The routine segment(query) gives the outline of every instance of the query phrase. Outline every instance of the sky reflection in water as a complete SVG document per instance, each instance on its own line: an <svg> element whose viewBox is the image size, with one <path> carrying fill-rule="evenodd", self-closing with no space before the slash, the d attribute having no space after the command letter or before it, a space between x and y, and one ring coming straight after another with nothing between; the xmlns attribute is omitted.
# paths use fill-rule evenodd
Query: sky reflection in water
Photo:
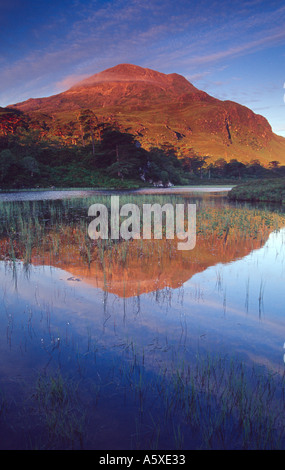
<svg viewBox="0 0 285 470"><path fill-rule="evenodd" d="M285 335L284 308L284 282L285 228L277 233L271 233L267 241L261 247L245 253L238 259L224 263L217 261L195 273L190 270L189 277L185 281L185 268L181 277L181 285L175 286L159 284L150 288L151 280L147 285L147 289L124 297L121 292L97 282L98 287L76 270L57 268L53 266L24 266L22 262L9 263L2 261L0 265L1 345L2 364L1 369L4 374L29 373L30 368L45 367L57 353L59 342L61 357L65 355L64 349L69 347L72 342L84 350L91 338L107 350L114 352L119 345L131 340L138 348L156 352L165 358L164 353L172 350L181 351L186 359L190 360L197 351L237 354L244 360L267 365L282 372ZM174 264L176 279L179 278L179 264ZM223 198L216 201L223 206Z"/></svg>

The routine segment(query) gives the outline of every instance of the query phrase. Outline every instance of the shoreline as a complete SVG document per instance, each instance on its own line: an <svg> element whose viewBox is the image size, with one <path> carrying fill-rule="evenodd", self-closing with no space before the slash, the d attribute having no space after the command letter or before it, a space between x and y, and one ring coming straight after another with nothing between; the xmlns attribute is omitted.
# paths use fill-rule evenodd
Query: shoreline
<svg viewBox="0 0 285 470"><path fill-rule="evenodd" d="M256 202L261 203L265 202L278 204L283 205L285 204L285 177L273 179L260 180L250 183L245 183L233 188L229 195L229 200L231 201L250 202L254 203Z"/></svg>
<svg viewBox="0 0 285 470"><path fill-rule="evenodd" d="M74 188L70 189L66 188L61 189L57 188L43 189L33 189L0 191L0 201L12 201L45 200L49 200L62 199L72 197L86 197L98 194L105 194L105 195L117 193L132 194L181 194L204 193L227 193L233 188L228 186L209 185L207 186L190 186L162 188L153 187L149 188L149 187L137 189L89 188Z"/></svg>

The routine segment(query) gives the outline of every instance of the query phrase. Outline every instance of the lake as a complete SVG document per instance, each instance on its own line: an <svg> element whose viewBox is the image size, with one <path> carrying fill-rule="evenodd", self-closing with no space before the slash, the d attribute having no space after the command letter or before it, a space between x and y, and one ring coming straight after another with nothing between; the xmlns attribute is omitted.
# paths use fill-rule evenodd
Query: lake
<svg viewBox="0 0 285 470"><path fill-rule="evenodd" d="M92 240L88 235L88 208L97 201L109 207L111 191L44 191L0 194L0 337L1 357L0 390L0 449L69 449L132 450L241 449L284 449L285 259L285 213L280 206L231 203L227 200L227 188L200 188L172 188L118 192L123 203L196 204L196 247L188 251L178 251L176 240Z"/></svg>

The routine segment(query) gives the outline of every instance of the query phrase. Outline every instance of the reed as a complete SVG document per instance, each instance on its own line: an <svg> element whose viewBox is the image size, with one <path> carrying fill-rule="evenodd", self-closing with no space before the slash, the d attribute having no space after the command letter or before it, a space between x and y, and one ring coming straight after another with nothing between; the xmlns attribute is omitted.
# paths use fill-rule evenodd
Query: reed
<svg viewBox="0 0 285 470"><path fill-rule="evenodd" d="M48 448L59 447L68 448L82 448L82 440L86 423L86 412L83 408L78 396L78 384L71 379L64 378L60 372L53 375L40 375L37 381L35 389L34 398L38 406L37 415L41 422L44 429L47 433L44 445Z"/></svg>
<svg viewBox="0 0 285 470"><path fill-rule="evenodd" d="M142 259L151 258L155 255L159 260L167 256L170 260L178 256L173 240L154 240L150 242L142 239L138 241L110 240L104 240L92 241L88 236L87 230L90 220L87 216L87 208L96 201L106 205L110 210L110 198L106 196L101 196L95 199L52 201L48 204L35 201L33 203L21 202L0 203L0 217L3 222L0 230L1 244L0 255L2 259L21 259L27 264L31 262L31 258L36 255L39 259L45 257L48 251L50 260L59 259L65 251L72 253L75 249L89 268L96 259L104 268L116 261L123 266L127 266L130 258ZM244 238L247 242L257 240L262 245L270 232L276 230L285 225L285 218L283 214L276 212L255 209L233 208L229 206L222 209L212 207L200 208L197 212L197 233L198 241L202 241L210 246L220 241L226 251L228 245ZM181 201L178 196L166 198L152 197L151 202L161 203L170 202L174 204ZM140 195L131 200L141 207L143 203L150 202L150 196ZM129 197L123 195L121 203L129 202ZM10 250L6 249L5 240L10 240Z"/></svg>

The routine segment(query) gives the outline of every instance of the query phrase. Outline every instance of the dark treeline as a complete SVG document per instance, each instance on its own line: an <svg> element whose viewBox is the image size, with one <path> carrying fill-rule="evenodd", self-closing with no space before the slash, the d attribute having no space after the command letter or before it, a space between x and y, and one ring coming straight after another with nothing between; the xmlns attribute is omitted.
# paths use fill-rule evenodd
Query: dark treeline
<svg viewBox="0 0 285 470"><path fill-rule="evenodd" d="M62 146L55 142L34 139L32 135L20 136L15 135L0 137L0 188L45 187L49 186L64 187L126 187L136 184L155 184L159 185L180 184L186 184L188 181L184 174L182 162L169 150L154 148L148 151L142 148L132 135L110 127L103 131L100 141L94 141L94 153L90 143L83 146Z"/></svg>
<svg viewBox="0 0 285 470"><path fill-rule="evenodd" d="M228 163L224 158L220 158L214 161L209 161L209 157L192 156L189 158L184 158L183 163L184 168L197 177L212 179L210 178L220 179L218 178L229 179L254 179L278 177L285 176L285 166L281 166L278 161L271 161L267 167L263 166L258 159L252 160L250 162L246 163L241 162L236 159L231 159Z"/></svg>
<svg viewBox="0 0 285 470"><path fill-rule="evenodd" d="M79 112L75 121L60 123L49 115L30 117L16 110L0 109L0 188L63 187L133 187L143 185L183 185L200 180L250 179L285 175L285 167L280 167L279 162L271 162L268 168L264 168L257 159L247 164L234 160L227 162L221 158L213 162L209 157L201 157L190 152L181 158L171 144L166 144L159 148L144 149L134 135L127 132L114 121L100 122L91 110L86 109Z"/></svg>

